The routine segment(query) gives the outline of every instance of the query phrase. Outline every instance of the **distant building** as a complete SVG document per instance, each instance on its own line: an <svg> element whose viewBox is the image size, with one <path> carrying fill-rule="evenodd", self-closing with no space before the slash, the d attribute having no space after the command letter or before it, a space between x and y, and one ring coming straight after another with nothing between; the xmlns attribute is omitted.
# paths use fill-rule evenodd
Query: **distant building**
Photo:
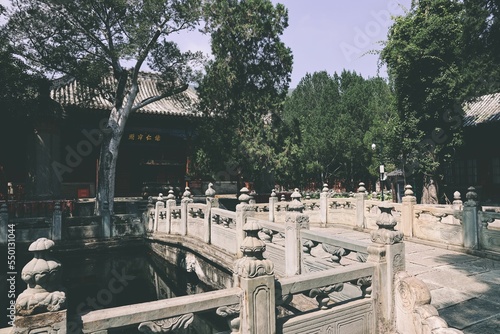
<svg viewBox="0 0 500 334"><path fill-rule="evenodd" d="M500 93L485 95L470 103L466 104L464 108L465 114L463 121L464 139L464 146L458 149L455 155L455 161L453 165L447 172L445 178L447 191L451 194L456 190L460 191L463 198L469 186L475 187L483 203L500 203ZM453 200L452 196L449 200Z"/></svg>

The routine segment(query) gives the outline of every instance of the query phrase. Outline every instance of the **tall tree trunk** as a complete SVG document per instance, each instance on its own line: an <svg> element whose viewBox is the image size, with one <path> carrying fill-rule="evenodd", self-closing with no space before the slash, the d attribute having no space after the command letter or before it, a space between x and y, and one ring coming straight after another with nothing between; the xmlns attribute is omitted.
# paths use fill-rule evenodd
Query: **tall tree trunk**
<svg viewBox="0 0 500 334"><path fill-rule="evenodd" d="M104 207L104 203L108 202L109 213L113 215L115 190L116 172L116 168L120 143L122 135L120 130L120 133L114 133L104 134L103 142L101 146L98 170L98 180L96 196L96 201L95 214L102 215Z"/></svg>
<svg viewBox="0 0 500 334"><path fill-rule="evenodd" d="M134 82L132 83L126 103L123 107L116 107L112 109L108 120L106 129L101 129L103 133L103 142L102 140L98 169L98 183L97 187L95 213L99 215L103 215L104 203L108 202L108 212L113 215L116 174L116 167L119 151L119 147L124 131L125 126L133 104L138 92L137 77Z"/></svg>
<svg viewBox="0 0 500 334"><path fill-rule="evenodd" d="M421 204L437 204L439 203L438 192L438 186L437 181L436 183L437 178L429 175L424 175L423 178L423 184L422 195Z"/></svg>

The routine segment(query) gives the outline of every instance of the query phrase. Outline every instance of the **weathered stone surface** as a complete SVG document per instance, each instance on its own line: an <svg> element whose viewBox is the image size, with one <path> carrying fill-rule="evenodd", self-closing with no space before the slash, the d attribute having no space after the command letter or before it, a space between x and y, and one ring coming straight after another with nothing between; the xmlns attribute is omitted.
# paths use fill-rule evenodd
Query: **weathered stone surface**
<svg viewBox="0 0 500 334"><path fill-rule="evenodd" d="M496 333L500 333L500 316L496 316L496 317L489 318L467 327L464 332L468 334L479 334Z"/></svg>
<svg viewBox="0 0 500 334"><path fill-rule="evenodd" d="M66 310L61 310L63 311L52 312L33 315L27 316L16 316L11 334L32 334L36 333L45 334L66 334L66 321L67 317Z"/></svg>
<svg viewBox="0 0 500 334"><path fill-rule="evenodd" d="M453 288L447 287L438 286L434 284L426 282L426 286L427 285L431 291L432 301L433 306L440 310L445 308L474 298L475 296L467 293L461 292Z"/></svg>
<svg viewBox="0 0 500 334"><path fill-rule="evenodd" d="M45 238L39 238L29 246L29 251L34 253L34 258L27 263L22 270L21 278L27 283L27 289L20 294L16 301L16 315L26 316L46 312L53 312L61 310L65 308L66 300L65 292L60 291L60 285L61 263L48 255L48 251L55 245L52 240Z"/></svg>
<svg viewBox="0 0 500 334"><path fill-rule="evenodd" d="M288 319L284 319L278 322L278 327L284 332L292 334L311 333L328 333L351 334L366 334L373 333L375 322L373 304L370 300L365 299L352 302L347 305L339 306L333 309L325 310L301 315Z"/></svg>
<svg viewBox="0 0 500 334"><path fill-rule="evenodd" d="M481 294L490 289L488 285L484 283L479 281L473 277L466 276L462 275L454 275L447 270L437 269L431 272L418 275L418 279L419 278L426 282L430 282L444 287L453 287L456 291L469 294Z"/></svg>
<svg viewBox="0 0 500 334"><path fill-rule="evenodd" d="M444 309L440 311L441 315L446 317L449 324L449 326L460 329L465 329L470 326L495 315L500 314L500 305L498 304L483 300L474 298L466 302L463 302L453 306ZM481 334L499 333L494 331L492 332L484 332Z"/></svg>

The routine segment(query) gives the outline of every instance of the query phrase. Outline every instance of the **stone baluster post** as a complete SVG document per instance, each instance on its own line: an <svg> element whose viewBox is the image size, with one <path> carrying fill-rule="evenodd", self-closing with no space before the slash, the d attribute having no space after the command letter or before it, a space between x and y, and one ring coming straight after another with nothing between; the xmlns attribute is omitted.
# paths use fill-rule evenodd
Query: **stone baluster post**
<svg viewBox="0 0 500 334"><path fill-rule="evenodd" d="M240 191L240 195L237 199L241 202L236 206L236 234L237 248L238 252L237 257L239 258L243 256L243 254L240 249L245 237L245 233L243 229L246 222L247 217L251 216L254 209L252 205L248 204L251 198L249 195L249 191L246 187L242 187Z"/></svg>
<svg viewBox="0 0 500 334"><path fill-rule="evenodd" d="M255 205L256 203L255 197L257 194L255 190L251 190L249 194L250 198L249 203L251 205Z"/></svg>
<svg viewBox="0 0 500 334"><path fill-rule="evenodd" d="M102 234L103 238L107 239L111 238L112 234L111 217L111 215L109 211L109 203L108 201L104 201L103 205L102 216Z"/></svg>
<svg viewBox="0 0 500 334"><path fill-rule="evenodd" d="M8 210L7 206L4 202L0 207L0 244L6 245L7 244L8 236L8 225L9 223Z"/></svg>
<svg viewBox="0 0 500 334"><path fill-rule="evenodd" d="M292 200L289 205L289 209L287 212L285 222L285 272L286 276L292 276L302 274L302 245L300 231L303 228L309 229L309 218L307 215L303 214L304 206L300 201L301 195L296 187L291 196Z"/></svg>
<svg viewBox="0 0 500 334"><path fill-rule="evenodd" d="M51 233L52 240L59 241L61 240L62 228L62 215L61 206L59 202L55 202L53 215Z"/></svg>
<svg viewBox="0 0 500 334"><path fill-rule="evenodd" d="M51 239L41 238L31 244L27 250L34 253L34 258L26 264L22 270L22 278L27 284L27 289L20 294L17 299L15 305L15 312L14 325L11 334L41 333L51 333L66 334L67 330L66 297L60 284L61 270L61 263L50 256L48 251L55 245Z"/></svg>
<svg viewBox="0 0 500 334"><path fill-rule="evenodd" d="M365 201L367 197L366 192L365 184L362 182L360 182L359 185L357 192L354 196L355 196L356 204L356 224L355 229L359 230L363 230L366 226L365 221Z"/></svg>
<svg viewBox="0 0 500 334"><path fill-rule="evenodd" d="M399 272L405 270L405 249L403 241L403 232L393 229L397 223L392 214L393 204L384 200L379 206L381 212L376 222L378 229L371 232L371 239L373 243L368 248L368 256L367 261L376 265L372 282L373 297L375 298L375 304L377 317L376 319L377 333L386 333L393 329L395 325L394 309L395 299L394 289L395 275Z"/></svg>
<svg viewBox="0 0 500 334"><path fill-rule="evenodd" d="M328 184L324 183L322 191L320 195L320 223L322 227L327 227L328 219L328 203L329 193Z"/></svg>
<svg viewBox="0 0 500 334"><path fill-rule="evenodd" d="M413 236L414 209L417 202L411 185L406 185L405 188L404 196L402 200L401 225L402 223L401 229L404 235L404 236L411 237Z"/></svg>
<svg viewBox="0 0 500 334"><path fill-rule="evenodd" d="M271 222L275 222L275 208L276 204L278 201L277 195L274 188L272 191L269 200L269 221Z"/></svg>
<svg viewBox="0 0 500 334"><path fill-rule="evenodd" d="M476 191L474 187L469 187L466 196L467 201L464 203L463 210L463 233L464 247L470 249L479 249L479 235L478 214L478 210L479 204Z"/></svg>
<svg viewBox="0 0 500 334"><path fill-rule="evenodd" d="M191 193L189 187L185 187L185 190L182 196L181 203L181 219L180 234L183 235L187 235L188 217L188 204L193 202Z"/></svg>
<svg viewBox="0 0 500 334"><path fill-rule="evenodd" d="M272 334L276 333L276 314L274 265L270 260L264 259L263 254L265 250L265 243L258 238L258 233L261 228L256 222L248 222L243 226L243 230L246 236L240 247L242 257L235 262L234 284L243 290L243 295L241 299L240 312L239 331L232 327L232 331L237 333L254 334ZM237 304L233 310L238 308Z"/></svg>
<svg viewBox="0 0 500 334"><path fill-rule="evenodd" d="M204 231L203 240L206 244L211 242L211 220L212 222L211 215L211 209L214 207L218 207L218 201L215 197L216 192L213 188L213 184L209 182L208 188L205 193L206 199L206 208L204 220Z"/></svg>
<svg viewBox="0 0 500 334"><path fill-rule="evenodd" d="M170 189L168 194L166 198L166 214L167 218L166 225L166 233L170 234L172 230L172 211L173 209L176 205L177 204L173 189Z"/></svg>
<svg viewBox="0 0 500 334"><path fill-rule="evenodd" d="M154 218L155 212L155 205L153 204L153 200L151 196L149 196L148 199L147 209L146 213L145 222L146 220L146 225L145 227L147 232L149 232L153 231Z"/></svg>
<svg viewBox="0 0 500 334"><path fill-rule="evenodd" d="M454 200L452 204L452 208L454 211L453 223L459 225L461 224L460 220L458 217L460 216L463 209L463 203L461 199L461 193L457 191L455 191L454 194Z"/></svg>
<svg viewBox="0 0 500 334"><path fill-rule="evenodd" d="M157 199L157 201L155 204L155 216L154 221L152 233L153 231L153 233L158 231L159 226L160 214L161 214L160 211L162 211L164 209L165 205L162 192L161 194L160 192Z"/></svg>

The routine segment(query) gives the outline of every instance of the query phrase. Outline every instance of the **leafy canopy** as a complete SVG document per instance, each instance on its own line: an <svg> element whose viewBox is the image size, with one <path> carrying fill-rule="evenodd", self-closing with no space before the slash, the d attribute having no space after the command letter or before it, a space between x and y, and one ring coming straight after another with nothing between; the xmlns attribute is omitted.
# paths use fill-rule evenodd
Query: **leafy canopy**
<svg viewBox="0 0 500 334"><path fill-rule="evenodd" d="M386 82L379 78L365 79L356 73L344 70L340 75L336 73L332 76L323 71L306 75L286 101L283 117L288 124L297 124L300 130L299 157L298 172L311 182L319 183L340 181L350 189L355 189L359 181L368 181L371 175L377 175L378 156L373 154L370 148L372 143L385 144L385 152L389 152L397 121L392 102L392 93ZM390 155L386 154L385 158L389 159Z"/></svg>
<svg viewBox="0 0 500 334"><path fill-rule="evenodd" d="M461 123L459 119L462 113L460 100L464 79L461 73L463 42L462 38L464 10L461 2L446 0L424 0L415 5L407 15L396 18L394 25L390 29L387 44L381 54L381 58L388 66L388 71L394 86L397 106L402 124L401 138L402 140L401 151L405 167L406 176L422 174L434 176L437 183L442 163L450 160L452 149L461 143Z"/></svg>
<svg viewBox="0 0 500 334"><path fill-rule="evenodd" d="M12 44L16 46L16 50L31 68L50 75L68 75L91 87L98 87L104 90L114 89L113 99L117 108L121 108L124 96L123 86L129 76L128 67L132 67L132 81L146 63L153 71L161 73L167 90L193 79L193 72L188 61L199 59L200 55L189 52L182 53L174 42L168 41L168 36L183 30L195 29L201 14L201 0L153 0L135 1L117 0L95 1L33 0L13 0L9 23ZM122 85L117 88L103 87L102 77L111 72Z"/></svg>
<svg viewBox="0 0 500 334"><path fill-rule="evenodd" d="M222 174L233 178L242 177L267 187L271 186L268 172L273 172L279 166L288 164L282 159L288 159L281 155L283 141L278 114L288 90L292 65L292 57L290 49L279 38L288 24L287 9L281 4L274 5L268 0L217 1L210 1L206 6L206 31L211 34L211 44L213 59L206 67L206 73L198 88L202 109L206 112L217 117L210 119L201 131L195 168L197 173L216 177ZM229 169L230 173L223 173ZM209 136L210 142L206 141Z"/></svg>

